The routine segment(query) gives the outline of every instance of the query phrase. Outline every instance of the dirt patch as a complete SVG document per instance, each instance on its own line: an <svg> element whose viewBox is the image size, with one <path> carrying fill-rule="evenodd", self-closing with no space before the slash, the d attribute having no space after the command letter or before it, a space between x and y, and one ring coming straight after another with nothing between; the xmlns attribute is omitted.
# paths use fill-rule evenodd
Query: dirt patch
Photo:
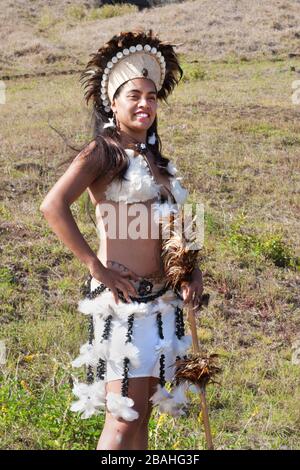
<svg viewBox="0 0 300 470"><path fill-rule="evenodd" d="M23 179L11 181L5 180L0 184L0 196L11 200L16 199L19 195L31 193L29 194L35 194L37 189L40 185L40 181L36 179L32 179L28 178L29 179Z"/></svg>
<svg viewBox="0 0 300 470"><path fill-rule="evenodd" d="M254 118L259 120L269 118L273 118L279 115L281 120L291 123L292 121L298 124L300 130L300 110L294 109L283 108L279 106L266 106L258 104L252 104L241 107L232 105L227 103L226 104L210 103L203 101L199 101L192 105L187 103L183 105L184 108L191 109L196 107L199 114L204 115L208 113L219 116L229 116L232 118ZM177 107L175 103L173 107Z"/></svg>
<svg viewBox="0 0 300 470"><path fill-rule="evenodd" d="M15 240L31 239L35 239L39 238L39 235L29 230L24 226L20 224L16 224L12 222L6 221L7 222L2 222L0 225L0 237L4 237L5 238L9 237L10 241Z"/></svg>
<svg viewBox="0 0 300 470"><path fill-rule="evenodd" d="M40 176L42 176L44 174L44 170L42 166L40 164L32 162L25 162L27 163L23 163L15 164L14 167L15 169L26 172L31 172L36 173Z"/></svg>

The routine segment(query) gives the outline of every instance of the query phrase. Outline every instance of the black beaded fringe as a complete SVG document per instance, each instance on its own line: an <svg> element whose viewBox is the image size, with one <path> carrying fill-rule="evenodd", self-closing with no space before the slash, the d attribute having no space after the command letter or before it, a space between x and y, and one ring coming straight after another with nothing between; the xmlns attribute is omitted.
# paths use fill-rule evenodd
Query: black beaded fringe
<svg viewBox="0 0 300 470"><path fill-rule="evenodd" d="M99 380L104 380L105 376L106 366L106 361L100 358L97 365L96 374L96 378ZM112 315L110 315L105 319L104 327L102 335L101 342L108 339L111 331L111 327ZM90 315L89 320L89 328L88 326L89 334L89 344L92 344L94 337L94 332L93 315ZM94 382L94 375L93 366L88 365L87 370L87 383L90 384Z"/></svg>
<svg viewBox="0 0 300 470"><path fill-rule="evenodd" d="M121 395L125 397L128 397L128 389L129 383L128 374L130 361L129 358L125 357L123 363L123 377L121 385ZM132 341L132 337L134 318L134 313L128 317L128 329L126 335L126 339L125 343L131 342Z"/></svg>
<svg viewBox="0 0 300 470"><path fill-rule="evenodd" d="M166 382L165 377L165 354L161 354L160 359L160 378L159 382L162 388L164 386ZM159 338L162 339L164 339L163 331L163 327L162 316L161 312L158 312L156 318L158 329Z"/></svg>
<svg viewBox="0 0 300 470"><path fill-rule="evenodd" d="M88 331L88 340L89 344L92 344L94 337L94 328L93 317L91 314L89 318ZM89 384L93 383L94 379L94 375L93 368L91 365L88 365L87 372L87 383Z"/></svg>
<svg viewBox="0 0 300 470"><path fill-rule="evenodd" d="M176 320L176 335L178 339L182 339L180 338L185 335L184 321L183 314L183 309L178 306L176 306L175 314Z"/></svg>
<svg viewBox="0 0 300 470"><path fill-rule="evenodd" d="M102 343L103 341L108 339L111 331L111 327L112 315L110 315L106 318L105 322L102 337L100 341ZM97 368L97 372L96 377L100 380L104 380L105 376L106 366L106 362L105 360L100 358L98 362Z"/></svg>
<svg viewBox="0 0 300 470"><path fill-rule="evenodd" d="M184 322L183 309L177 306L176 309L175 313L176 319L176 335L180 340L185 334L185 327ZM176 360L180 360L181 358L180 356L176 356ZM183 358L186 359L188 355L184 355Z"/></svg>

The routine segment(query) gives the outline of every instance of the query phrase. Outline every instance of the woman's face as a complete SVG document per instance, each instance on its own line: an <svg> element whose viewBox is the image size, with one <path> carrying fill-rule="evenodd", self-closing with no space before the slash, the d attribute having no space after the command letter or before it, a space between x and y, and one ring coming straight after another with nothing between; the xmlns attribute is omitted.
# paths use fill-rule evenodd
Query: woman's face
<svg viewBox="0 0 300 470"><path fill-rule="evenodd" d="M126 132L130 131L138 134L139 135L146 135L147 131L155 120L158 105L156 88L154 83L152 80L145 78L136 78L125 83L122 88L119 94L112 102L111 107L122 130Z"/></svg>

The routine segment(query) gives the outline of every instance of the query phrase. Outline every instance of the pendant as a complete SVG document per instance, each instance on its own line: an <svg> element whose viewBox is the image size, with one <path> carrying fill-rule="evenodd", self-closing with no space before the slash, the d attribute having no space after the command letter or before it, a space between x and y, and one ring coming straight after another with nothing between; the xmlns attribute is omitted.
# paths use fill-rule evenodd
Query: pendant
<svg viewBox="0 0 300 470"><path fill-rule="evenodd" d="M136 146L137 150L142 154L145 154L147 149L147 147L145 143L137 143Z"/></svg>

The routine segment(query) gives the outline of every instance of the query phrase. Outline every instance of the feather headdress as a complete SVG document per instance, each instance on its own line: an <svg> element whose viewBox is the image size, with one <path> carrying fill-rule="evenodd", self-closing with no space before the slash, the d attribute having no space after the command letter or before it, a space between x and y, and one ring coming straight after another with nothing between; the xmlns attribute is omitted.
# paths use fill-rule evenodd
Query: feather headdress
<svg viewBox="0 0 300 470"><path fill-rule="evenodd" d="M183 71L179 64L177 56L173 48L175 45L160 41L151 29L147 32L141 29L138 30L121 32L113 37L93 54L81 76L80 81L84 87L84 94L87 105L91 98L95 107L105 118L112 117L112 111L110 107L111 98L118 87L123 83L134 78L148 78L153 80L156 86L158 99L166 101L167 97L173 90L176 84L178 84L183 75Z"/></svg>

